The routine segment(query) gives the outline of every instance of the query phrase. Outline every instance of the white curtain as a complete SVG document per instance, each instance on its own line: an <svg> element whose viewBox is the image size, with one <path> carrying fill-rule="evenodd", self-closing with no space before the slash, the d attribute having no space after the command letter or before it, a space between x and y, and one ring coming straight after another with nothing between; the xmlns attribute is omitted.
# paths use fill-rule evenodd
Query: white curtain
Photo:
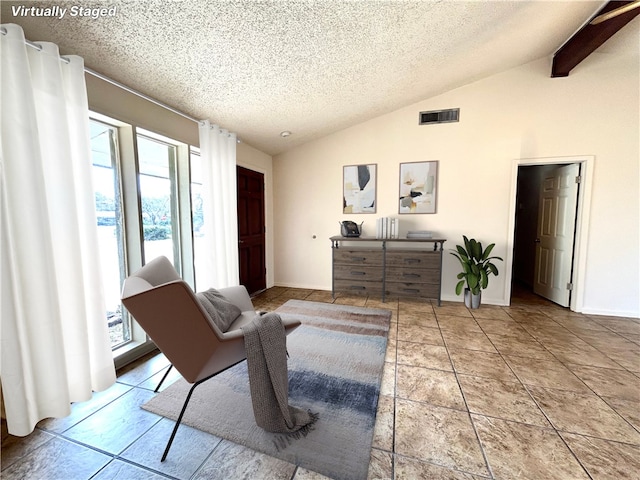
<svg viewBox="0 0 640 480"><path fill-rule="evenodd" d="M69 56L69 64L60 60L57 45L42 42L40 51L26 45L23 31L18 25L4 24L5 34L1 34L1 80L0 209L1 285L0 376L5 413L9 432L21 436L29 434L37 422L46 417L62 417L70 414L70 402L89 400L93 391L103 390L115 382L115 373L106 321L101 279L92 182L87 98L82 57Z"/></svg>
<svg viewBox="0 0 640 480"><path fill-rule="evenodd" d="M203 285L198 286L201 290L211 287L220 288L239 284L238 244L236 167L236 135L211 124L206 120L200 123L199 134L203 181L203 206L205 258L198 262L204 270L197 275L203 280Z"/></svg>

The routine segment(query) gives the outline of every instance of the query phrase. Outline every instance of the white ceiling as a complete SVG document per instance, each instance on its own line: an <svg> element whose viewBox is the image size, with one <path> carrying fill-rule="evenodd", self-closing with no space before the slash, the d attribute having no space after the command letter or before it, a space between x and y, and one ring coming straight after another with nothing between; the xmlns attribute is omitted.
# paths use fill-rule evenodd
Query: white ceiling
<svg viewBox="0 0 640 480"><path fill-rule="evenodd" d="M28 40L57 42L62 53L84 56L86 66L193 117L210 120L238 134L243 141L273 156L297 145L476 80L552 54L606 2L600 1L414 1L324 0L292 1L151 0L67 1L48 2L2 2L2 22L21 24ZM72 7L116 6L116 16L97 19L66 16L62 19L12 16L11 5ZM278 135L285 129L294 133L286 139Z"/></svg>

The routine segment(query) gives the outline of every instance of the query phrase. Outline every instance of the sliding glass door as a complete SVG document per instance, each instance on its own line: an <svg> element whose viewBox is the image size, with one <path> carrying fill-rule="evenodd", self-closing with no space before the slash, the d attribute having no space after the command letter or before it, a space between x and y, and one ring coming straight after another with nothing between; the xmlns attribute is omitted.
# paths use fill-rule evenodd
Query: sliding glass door
<svg viewBox="0 0 640 480"><path fill-rule="evenodd" d="M186 282L195 288L195 274L194 257L202 248L202 204L199 154L197 149L149 131L97 114L92 114L90 121L91 147L97 226L100 245L100 255L106 304L105 320L108 324L116 365L122 365L142 352L146 353L153 345L144 331L121 305L121 290L125 278L146 263L159 256L166 256Z"/></svg>
<svg viewBox="0 0 640 480"><path fill-rule="evenodd" d="M97 228L106 305L106 320L108 324L112 349L131 341L131 326L129 317L122 309L120 293L125 274L125 256L124 227L119 169L119 159L117 147L117 128L91 119L90 126L93 182L94 186Z"/></svg>

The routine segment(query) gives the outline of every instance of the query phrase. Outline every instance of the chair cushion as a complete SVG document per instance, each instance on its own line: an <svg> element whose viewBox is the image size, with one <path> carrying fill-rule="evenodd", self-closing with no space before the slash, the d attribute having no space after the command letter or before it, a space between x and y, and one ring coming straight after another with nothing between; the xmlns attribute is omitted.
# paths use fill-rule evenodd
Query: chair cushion
<svg viewBox="0 0 640 480"><path fill-rule="evenodd" d="M216 325L222 332L226 332L231 324L240 316L241 310L235 305L227 300L220 292L212 288L207 291L196 293L196 297L200 302L207 314L211 323Z"/></svg>

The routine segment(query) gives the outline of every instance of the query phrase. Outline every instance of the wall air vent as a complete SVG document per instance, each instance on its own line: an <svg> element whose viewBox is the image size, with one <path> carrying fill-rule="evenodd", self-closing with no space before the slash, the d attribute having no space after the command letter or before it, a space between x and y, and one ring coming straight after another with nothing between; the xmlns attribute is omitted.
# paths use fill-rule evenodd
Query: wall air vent
<svg viewBox="0 0 640 480"><path fill-rule="evenodd" d="M459 117L460 109L456 108L452 109L443 110L420 112L419 117L419 125L435 124L444 123L459 122Z"/></svg>

